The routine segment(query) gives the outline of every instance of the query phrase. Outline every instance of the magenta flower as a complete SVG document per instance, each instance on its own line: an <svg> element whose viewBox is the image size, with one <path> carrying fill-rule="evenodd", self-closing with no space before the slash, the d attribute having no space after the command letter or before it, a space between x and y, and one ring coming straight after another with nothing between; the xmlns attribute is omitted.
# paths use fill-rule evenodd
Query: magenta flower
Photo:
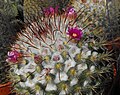
<svg viewBox="0 0 120 95"><path fill-rule="evenodd" d="M53 7L49 7L49 10L51 14L54 14L55 13L55 9Z"/></svg>
<svg viewBox="0 0 120 95"><path fill-rule="evenodd" d="M75 13L75 9L73 7L69 7L68 10L68 14L74 14Z"/></svg>
<svg viewBox="0 0 120 95"><path fill-rule="evenodd" d="M74 8L73 7L69 7L67 13L67 14L70 18L74 18L78 15L77 14Z"/></svg>
<svg viewBox="0 0 120 95"><path fill-rule="evenodd" d="M43 13L46 15L44 16L49 16L50 14L49 8L45 8L43 11Z"/></svg>
<svg viewBox="0 0 120 95"><path fill-rule="evenodd" d="M15 63L17 63L19 58L21 57L21 53L15 50L13 51L8 52L8 56L7 61Z"/></svg>
<svg viewBox="0 0 120 95"><path fill-rule="evenodd" d="M82 30L77 28L78 27L72 28L68 27L68 33L67 34L73 39L80 40L82 36L83 32L82 34Z"/></svg>
<svg viewBox="0 0 120 95"><path fill-rule="evenodd" d="M46 8L44 9L44 13L46 16L53 15L58 12L58 8L60 7L56 6L55 8L51 7Z"/></svg>

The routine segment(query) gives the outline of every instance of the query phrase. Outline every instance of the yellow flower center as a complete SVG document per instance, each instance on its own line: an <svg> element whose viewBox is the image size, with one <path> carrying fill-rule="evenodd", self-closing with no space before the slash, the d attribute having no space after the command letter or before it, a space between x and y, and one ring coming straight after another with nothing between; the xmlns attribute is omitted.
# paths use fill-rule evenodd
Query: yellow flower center
<svg viewBox="0 0 120 95"><path fill-rule="evenodd" d="M75 33L72 34L73 37L77 37L77 34Z"/></svg>

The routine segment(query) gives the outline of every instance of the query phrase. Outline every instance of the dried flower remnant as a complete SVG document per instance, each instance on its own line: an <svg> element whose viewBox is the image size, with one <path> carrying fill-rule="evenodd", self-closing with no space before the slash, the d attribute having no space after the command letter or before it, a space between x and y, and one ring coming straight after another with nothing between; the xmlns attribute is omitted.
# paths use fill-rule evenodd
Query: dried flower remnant
<svg viewBox="0 0 120 95"><path fill-rule="evenodd" d="M42 60L42 56L38 55L35 54L34 57L35 64L36 63L40 64L41 63L43 59Z"/></svg>

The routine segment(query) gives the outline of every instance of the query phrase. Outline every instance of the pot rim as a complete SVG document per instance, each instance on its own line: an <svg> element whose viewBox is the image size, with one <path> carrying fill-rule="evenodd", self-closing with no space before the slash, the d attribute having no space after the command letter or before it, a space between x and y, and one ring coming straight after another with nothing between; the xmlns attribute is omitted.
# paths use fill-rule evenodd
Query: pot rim
<svg viewBox="0 0 120 95"><path fill-rule="evenodd" d="M8 86L12 84L12 82L6 82L8 83L0 84L0 88L2 88Z"/></svg>

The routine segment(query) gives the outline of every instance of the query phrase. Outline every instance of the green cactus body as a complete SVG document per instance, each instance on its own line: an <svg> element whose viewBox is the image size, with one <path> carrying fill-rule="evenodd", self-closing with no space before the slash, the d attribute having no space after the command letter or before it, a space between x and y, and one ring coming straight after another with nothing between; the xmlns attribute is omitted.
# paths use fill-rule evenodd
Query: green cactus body
<svg viewBox="0 0 120 95"><path fill-rule="evenodd" d="M18 35L18 39L12 49L18 51L17 53L21 53L22 58L20 59L22 60L16 60L16 61L15 65L12 65L12 73L11 77L16 83L18 80L18 83L14 85L17 92L24 95L97 95L98 93L102 93L103 89L100 85L102 83L107 79L111 79L109 78L111 77L105 78L107 76L107 72L109 72L111 67L110 66L108 62L106 65L106 60L110 63L109 56L110 58L109 53L104 52L105 50L102 43L99 45L89 45L89 43L94 43L92 44L100 43L101 41L102 36L100 35L94 35L95 32L97 32L101 31L101 28L97 28L89 25L88 24L94 25L94 19L92 22L87 20L88 17L90 12L86 15L86 17L84 13L88 11L86 8L82 9L78 11L75 8L71 7L67 9L61 14L58 13L60 12L54 12L52 15L52 11L49 15L42 16L38 18L38 20L31 23L23 30ZM101 52L99 52L99 48L100 49L104 50ZM87 25L85 21L85 19L87 21ZM103 57L101 56L105 56L105 60Z"/></svg>

